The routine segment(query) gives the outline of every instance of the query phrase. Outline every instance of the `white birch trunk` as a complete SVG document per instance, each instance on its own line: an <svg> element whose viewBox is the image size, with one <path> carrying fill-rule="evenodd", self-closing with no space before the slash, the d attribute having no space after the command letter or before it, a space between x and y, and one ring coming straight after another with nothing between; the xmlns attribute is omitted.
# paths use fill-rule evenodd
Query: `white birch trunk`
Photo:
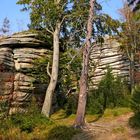
<svg viewBox="0 0 140 140"><path fill-rule="evenodd" d="M59 42L60 28L61 24L59 23L57 23L56 26L53 36L53 58L52 69L50 82L47 89L45 98L44 103L42 109L42 115L43 113L46 117L50 117L51 114L52 102L53 95L56 87L58 77L59 61Z"/></svg>

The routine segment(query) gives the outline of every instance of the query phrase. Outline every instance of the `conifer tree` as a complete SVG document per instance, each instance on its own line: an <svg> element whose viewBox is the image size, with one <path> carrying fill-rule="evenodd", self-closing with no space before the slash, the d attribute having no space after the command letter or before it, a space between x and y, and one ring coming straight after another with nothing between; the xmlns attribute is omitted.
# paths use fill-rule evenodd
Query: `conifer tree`
<svg viewBox="0 0 140 140"><path fill-rule="evenodd" d="M0 32L3 34L5 34L9 32L10 30L10 22L8 18L6 18L8 17L4 18L2 28L1 26Z"/></svg>

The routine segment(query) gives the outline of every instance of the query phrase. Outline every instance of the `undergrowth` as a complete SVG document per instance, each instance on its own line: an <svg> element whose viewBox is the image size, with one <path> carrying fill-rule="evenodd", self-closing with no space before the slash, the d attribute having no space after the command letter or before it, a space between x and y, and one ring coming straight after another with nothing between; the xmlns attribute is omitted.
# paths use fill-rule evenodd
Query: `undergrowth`
<svg viewBox="0 0 140 140"><path fill-rule="evenodd" d="M5 140L22 140L20 139L27 140L71 140L71 139L75 134L80 132L79 130L75 129L68 124L66 123L64 124L58 123L55 121L51 119L46 117L40 113L35 104L36 103L32 103L29 108L28 111L21 113L22 112L14 114L2 120L0 120L0 139Z"/></svg>
<svg viewBox="0 0 140 140"><path fill-rule="evenodd" d="M129 123L133 128L135 128L140 129L140 85L136 85L133 91L133 95L131 101L131 108L134 112L134 116L130 118Z"/></svg>

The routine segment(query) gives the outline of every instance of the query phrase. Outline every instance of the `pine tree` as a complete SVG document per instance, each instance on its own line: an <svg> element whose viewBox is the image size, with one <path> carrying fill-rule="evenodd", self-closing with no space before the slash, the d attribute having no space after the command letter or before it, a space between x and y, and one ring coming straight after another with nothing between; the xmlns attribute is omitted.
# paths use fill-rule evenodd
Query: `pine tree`
<svg viewBox="0 0 140 140"><path fill-rule="evenodd" d="M86 41L83 53L83 64L82 71L80 79L80 89L79 96L78 107L76 117L75 123L75 127L80 127L78 126L84 125L85 121L84 119L85 117L85 113L87 97L88 79L88 75L89 61L89 57L91 45L91 41L93 28L94 9L95 0L90 0L90 4L89 15L87 23L87 30Z"/></svg>
<svg viewBox="0 0 140 140"><path fill-rule="evenodd" d="M4 18L2 28L1 26L0 32L3 34L7 34L10 30L10 22L8 18L6 18L8 17Z"/></svg>

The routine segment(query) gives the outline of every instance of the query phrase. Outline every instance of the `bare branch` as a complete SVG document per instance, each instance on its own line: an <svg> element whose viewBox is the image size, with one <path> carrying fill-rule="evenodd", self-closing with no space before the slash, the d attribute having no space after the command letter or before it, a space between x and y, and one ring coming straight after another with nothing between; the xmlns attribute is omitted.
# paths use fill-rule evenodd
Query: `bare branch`
<svg viewBox="0 0 140 140"><path fill-rule="evenodd" d="M69 15L65 15L62 19L61 21L61 25L62 25L63 21L67 18L71 16L71 14L67 14Z"/></svg>
<svg viewBox="0 0 140 140"><path fill-rule="evenodd" d="M52 32L54 32L54 29L52 25L50 23L49 25L50 27Z"/></svg>
<svg viewBox="0 0 140 140"><path fill-rule="evenodd" d="M71 62L70 60L67 64L70 65L74 59L77 55L76 55L72 56Z"/></svg>
<svg viewBox="0 0 140 140"><path fill-rule="evenodd" d="M46 31L52 34L53 36L53 32L47 28L46 27Z"/></svg>
<svg viewBox="0 0 140 140"><path fill-rule="evenodd" d="M51 75L49 69L50 63L48 61L47 68L47 73L51 79Z"/></svg>

